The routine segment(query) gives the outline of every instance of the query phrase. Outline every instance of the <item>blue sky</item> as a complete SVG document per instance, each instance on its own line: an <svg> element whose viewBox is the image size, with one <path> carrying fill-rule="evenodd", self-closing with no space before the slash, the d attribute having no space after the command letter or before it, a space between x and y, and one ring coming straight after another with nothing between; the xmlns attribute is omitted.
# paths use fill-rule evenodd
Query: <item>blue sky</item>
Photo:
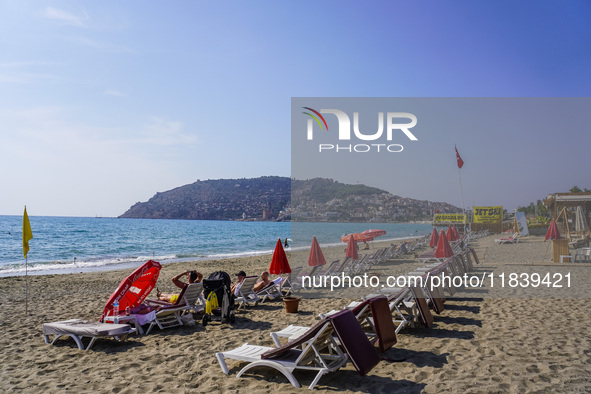
<svg viewBox="0 0 591 394"><path fill-rule="evenodd" d="M27 203L29 215L117 216L137 201L145 201L156 193L200 179L237 178L270 175L290 176L291 97L585 97L591 92L591 5L585 1L448 1L281 2L273 1L225 2L181 1L172 2L140 1L18 1L0 1L0 214L20 214ZM548 154L560 143L560 152L573 152L560 160L565 170L522 190L517 198L497 202L511 208L574 186L590 187L588 148L591 144L588 128L532 135L534 149L523 149L525 158ZM401 195L459 204L456 172L450 180L450 190L429 190L422 185L430 183L427 172L411 173ZM467 165L478 161L479 136L456 142ZM491 199L475 178L463 187L472 191L467 205ZM543 177L535 167L512 164L521 170L518 176L525 180ZM512 159L499 152L499 169ZM441 151L431 155L449 161Z"/></svg>

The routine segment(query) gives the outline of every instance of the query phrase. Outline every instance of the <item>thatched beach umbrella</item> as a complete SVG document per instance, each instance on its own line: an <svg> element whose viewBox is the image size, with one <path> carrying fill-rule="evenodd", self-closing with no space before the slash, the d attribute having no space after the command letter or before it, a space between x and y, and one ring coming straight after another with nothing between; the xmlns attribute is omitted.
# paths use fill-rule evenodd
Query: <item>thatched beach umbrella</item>
<svg viewBox="0 0 591 394"><path fill-rule="evenodd" d="M575 221L575 231L579 234L589 232L589 227L586 219L584 213L583 209L581 206L577 206L576 210Z"/></svg>

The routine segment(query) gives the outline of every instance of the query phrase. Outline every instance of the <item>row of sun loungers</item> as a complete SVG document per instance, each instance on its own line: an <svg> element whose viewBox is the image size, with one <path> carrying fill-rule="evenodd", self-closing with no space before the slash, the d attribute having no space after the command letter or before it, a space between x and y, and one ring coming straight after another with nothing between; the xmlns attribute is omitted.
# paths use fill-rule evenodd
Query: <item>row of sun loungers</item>
<svg viewBox="0 0 591 394"><path fill-rule="evenodd" d="M115 317L111 316L100 322L93 322L76 319L43 324L42 329L45 342L53 344L60 336L68 336L74 339L79 348L89 350L99 337L112 337L118 340L125 340L130 333L142 334L141 324L137 324L138 317L134 317L135 329L130 326L128 316L122 315ZM183 325L182 316L188 313L201 311L205 308L206 302L202 295L203 291L203 283L194 283L186 286L182 289L176 302L171 304L164 301L147 299L145 303L155 309L150 314L150 322L146 334L150 333L152 329L156 326L162 329ZM91 338L90 343L85 347L82 342L83 338Z"/></svg>
<svg viewBox="0 0 591 394"><path fill-rule="evenodd" d="M72 338L80 349L90 349L98 338L105 337L112 337L118 340L125 340L129 334L143 334L141 324L138 324L137 315L132 318L124 315L106 317L100 322L93 322L76 319L43 324L42 329L45 342L53 345L57 339L63 336L68 336ZM206 307L206 301L203 295L203 283L193 283L185 286L181 291L175 303L169 303L165 301L150 299L145 299L145 304L153 309L149 315L149 326L145 333L147 335L156 327L163 329L181 326L184 324L182 319L185 314L202 312ZM258 279L257 275L245 278L236 301L239 309L244 309L248 306L252 306L270 299L283 296L280 290L282 282L290 292L290 278L279 278L257 292L253 289ZM83 338L92 338L87 346L83 346ZM135 328L131 328L130 322L135 322Z"/></svg>
<svg viewBox="0 0 591 394"><path fill-rule="evenodd" d="M348 257L342 261L338 260L331 263L324 269L320 266L312 267L311 271L303 272L299 272L294 276L293 270L291 277L296 277L301 284L301 277L305 276L310 277L339 275L342 273L349 275L355 275L363 272L367 272L372 266L397 257L407 252L408 248L398 249L395 245L391 245L390 247L379 249L372 254L366 254L355 260Z"/></svg>
<svg viewBox="0 0 591 394"><path fill-rule="evenodd" d="M260 302L264 302L269 299L271 300L279 297L279 298L283 297L282 289L282 285L285 287L286 291L290 291L291 285L291 281L289 277L280 277L274 280L262 289L255 291L254 288L259 278L258 276L249 276L244 279L240 288L238 296L235 301L238 305L237 310L244 309L248 306L256 306Z"/></svg>
<svg viewBox="0 0 591 394"><path fill-rule="evenodd" d="M313 389L323 375L338 370L350 361L361 375L365 375L379 363L382 359L359 323L372 314L375 338L373 342L378 344L380 352L384 352L396 343L396 336L386 298L382 296L367 300L351 310L347 309L325 316L312 327L290 326L283 330L271 334L277 348L245 344L235 349L216 353L216 357L224 373L229 374L226 358L249 363L237 373L238 378L251 368L262 366L273 368L280 372L296 387L301 387L293 372L297 370L312 370L318 372L308 388ZM280 338L289 338L286 343L281 346Z"/></svg>
<svg viewBox="0 0 591 394"><path fill-rule="evenodd" d="M238 372L238 378L251 368L262 366L273 368L280 372L297 388L301 385L293 374L294 370L313 370L318 372L308 388L313 389L323 375L337 370L350 361L361 375L366 374L385 357L379 355L392 347L397 341L396 337L403 329L421 324L428 329L435 321L431 309L438 315L444 311L445 294L453 295L456 291L453 285L433 286L433 276L443 272L447 275L461 276L473 270L478 258L474 250L468 248L443 261L426 265L408 273L407 277L422 278L417 284L402 288L381 289L379 294L369 294L364 300L347 305L343 310L328 312L320 315L321 321L311 327L291 325L279 331L270 333L272 339L276 347L257 346L246 344L236 349L215 353L224 374L230 374L225 360L231 359L249 363ZM378 344L379 352L371 344ZM287 341L284 345L282 339Z"/></svg>
<svg viewBox="0 0 591 394"><path fill-rule="evenodd" d="M446 287L432 291L425 287L419 288L415 287L381 290L379 294L368 295L364 301L349 305L346 309L352 311L354 317L365 326L373 329L373 341L380 342L374 315L368 307L373 303L385 303L393 328L394 336L406 327L413 326L419 321L427 327L433 320L426 305L430 305L438 314L443 310L444 291L453 296L455 289ZM73 338L80 349L90 349L97 338L110 337L117 339L125 339L129 334L141 332L141 327L132 328L129 324L114 324L87 322L79 320L71 320L60 322L43 324L43 333L46 343L53 343L61 336L67 335ZM161 329L183 325L182 318L186 313L202 311L207 303L202 294L204 285L197 283L184 287L175 304L164 304L155 300L148 301L152 306L157 307L154 318L146 333L149 333L156 325ZM367 254L358 260L346 259L341 262L335 261L325 267L315 268L308 275L316 272L320 275L337 275L343 272L352 275L367 271L377 264L413 252L421 245L427 245L428 237L416 242L403 244L397 248L393 246L377 250L372 254ZM290 294L300 289L302 266L293 269L291 274L278 278L267 287L255 293L253 287L259 277L247 277L236 300L240 309L256 305L260 302ZM428 264L409 274L423 276L445 272L449 275L460 275L471 270L477 257L472 249L467 252L459 252L453 258ZM273 339L276 345L280 345L279 338L287 336L290 341L306 327L289 327L276 333ZM332 368L326 360L321 362L317 360L323 367L324 372L319 374L312 387L322 375ZM337 310L322 316L330 319L324 322L334 327L334 316ZM86 336L92 339L85 348L82 341ZM465 245L476 235L470 234L465 240ZM338 353L334 348L331 352ZM49 340L53 334L53 341Z"/></svg>
<svg viewBox="0 0 591 394"><path fill-rule="evenodd" d="M389 247L378 249L374 253L361 255L358 259L345 258L342 262L338 260L324 266L316 266L307 271L303 271L303 267L294 268L289 276L289 286L281 285L281 291L285 290L287 294L305 288L302 284L302 277L323 277L338 276L342 273L350 276L368 272L374 265L378 264L413 253L417 248L424 247L428 242L428 236L411 242L407 242L397 246L393 244Z"/></svg>

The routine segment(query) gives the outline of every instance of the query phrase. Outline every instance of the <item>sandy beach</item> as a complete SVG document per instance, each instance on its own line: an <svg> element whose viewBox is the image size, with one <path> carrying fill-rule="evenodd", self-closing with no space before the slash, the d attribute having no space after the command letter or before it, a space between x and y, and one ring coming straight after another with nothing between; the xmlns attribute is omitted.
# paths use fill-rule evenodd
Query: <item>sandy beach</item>
<svg viewBox="0 0 591 394"><path fill-rule="evenodd" d="M164 330L155 329L148 336L133 336L123 343L101 338L90 351L79 351L72 339L60 339L53 347L44 343L41 328L44 323L76 318L98 321L106 300L130 270L79 274L36 276L29 277L29 314L25 314L25 277L0 278L0 311L3 327L1 336L0 377L1 391L44 392L271 392L303 392L313 379L314 373L295 373L303 388L295 389L284 377L269 369L257 369L238 380L235 376L242 364L229 359L230 376L222 374L214 352L231 349L245 343L273 346L269 332L280 330L290 324L313 325L319 313L345 306L351 299L340 294L327 298L310 298L304 290L298 314L286 314L281 300L270 301L237 313L235 325L213 323L204 328L200 324ZM470 289L446 302L446 311L436 316L432 328L409 328L402 331L395 346L386 353L388 357L406 359L397 363L382 362L366 376L360 377L351 365L321 378L315 389L353 393L512 392L591 392L591 338L588 334L591 318L587 311L591 264L556 264L551 262L547 244L542 237L531 236L514 245L497 245L493 240L499 236L488 236L472 242L482 264L476 267L478 273L495 272L505 269L527 272L543 269L571 272L577 279L575 293L567 293L556 289L540 298L493 291L489 288ZM158 286L164 291L176 291L170 279L176 274L187 269L196 269L206 276L219 269L234 274L241 269L250 274L259 274L268 268L272 256L267 255L236 259L167 264L162 267ZM369 273L380 277L403 274L419 266L412 255L375 265ZM308 251L287 254L292 267L307 265ZM344 257L344 247L322 249L328 262ZM374 243L371 251L387 244Z"/></svg>

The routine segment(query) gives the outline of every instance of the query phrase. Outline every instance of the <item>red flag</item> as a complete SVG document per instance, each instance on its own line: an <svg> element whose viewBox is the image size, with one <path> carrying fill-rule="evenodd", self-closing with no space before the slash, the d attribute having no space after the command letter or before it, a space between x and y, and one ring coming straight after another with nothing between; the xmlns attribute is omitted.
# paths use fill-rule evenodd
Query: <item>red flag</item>
<svg viewBox="0 0 591 394"><path fill-rule="evenodd" d="M458 168L460 168L461 169L464 164L464 162L460 156L457 150L457 147L455 147L456 156Z"/></svg>

